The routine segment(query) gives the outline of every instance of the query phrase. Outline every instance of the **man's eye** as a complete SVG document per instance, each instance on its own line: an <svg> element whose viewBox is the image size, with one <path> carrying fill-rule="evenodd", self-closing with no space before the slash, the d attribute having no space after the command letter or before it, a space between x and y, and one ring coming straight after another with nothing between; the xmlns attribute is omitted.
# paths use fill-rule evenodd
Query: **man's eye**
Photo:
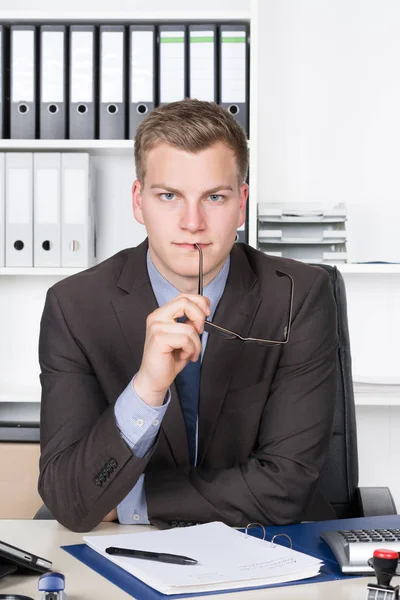
<svg viewBox="0 0 400 600"><path fill-rule="evenodd" d="M161 199L169 201L174 199L175 198L175 194L171 193L161 193L160 195Z"/></svg>
<svg viewBox="0 0 400 600"><path fill-rule="evenodd" d="M210 200L213 202L215 202L220 200L224 197L221 195L219 195L213 194L209 196Z"/></svg>

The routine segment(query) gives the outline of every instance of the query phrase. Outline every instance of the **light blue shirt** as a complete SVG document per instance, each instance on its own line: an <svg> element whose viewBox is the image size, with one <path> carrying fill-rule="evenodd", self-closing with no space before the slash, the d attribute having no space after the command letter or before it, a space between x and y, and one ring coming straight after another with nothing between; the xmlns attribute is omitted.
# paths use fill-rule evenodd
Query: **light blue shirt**
<svg viewBox="0 0 400 600"><path fill-rule="evenodd" d="M153 407L146 404L136 393L133 386L134 376L132 380L118 398L114 408L117 425L123 438L134 454L140 458L146 456L153 447L160 428L162 420L169 406L171 394L169 389L163 406ZM127 524L149 524L144 483L145 474L142 474L133 488L117 507L118 518L120 523ZM147 266L149 277L158 305L161 306L179 295L180 291L164 278L154 266L148 251L147 256ZM202 293L210 299L210 320L211 320L225 288L230 266L229 256L222 268L213 280L204 289ZM201 360L203 357L208 337L208 333L204 331L202 335L202 345Z"/></svg>

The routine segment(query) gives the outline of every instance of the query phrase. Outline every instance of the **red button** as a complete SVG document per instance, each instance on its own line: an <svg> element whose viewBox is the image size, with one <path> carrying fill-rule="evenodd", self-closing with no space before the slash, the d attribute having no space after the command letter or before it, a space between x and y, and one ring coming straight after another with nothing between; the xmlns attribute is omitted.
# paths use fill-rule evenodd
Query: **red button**
<svg viewBox="0 0 400 600"><path fill-rule="evenodd" d="M399 553L393 550L379 549L378 549L373 552L373 556L378 558L389 559L398 559L399 557Z"/></svg>

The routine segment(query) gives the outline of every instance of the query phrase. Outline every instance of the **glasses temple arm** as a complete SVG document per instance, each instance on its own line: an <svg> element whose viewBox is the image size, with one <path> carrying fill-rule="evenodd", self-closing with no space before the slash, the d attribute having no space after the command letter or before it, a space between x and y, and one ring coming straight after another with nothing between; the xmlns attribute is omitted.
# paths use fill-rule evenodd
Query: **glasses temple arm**
<svg viewBox="0 0 400 600"><path fill-rule="evenodd" d="M199 295L203 295L203 257L201 248L198 244L194 244L195 248L198 250L199 254L199 267L198 288L198 293Z"/></svg>

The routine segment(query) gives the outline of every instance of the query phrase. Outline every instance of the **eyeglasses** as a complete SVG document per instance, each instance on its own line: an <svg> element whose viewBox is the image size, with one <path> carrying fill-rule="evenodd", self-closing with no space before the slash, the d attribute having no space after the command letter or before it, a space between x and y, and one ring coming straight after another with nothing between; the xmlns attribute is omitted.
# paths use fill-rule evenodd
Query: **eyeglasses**
<svg viewBox="0 0 400 600"><path fill-rule="evenodd" d="M255 338L247 338L211 322L206 320L204 324L204 330L209 333L215 333L226 339L238 339L244 342L251 342L262 345L274 345L287 344L289 340L292 316L294 289L294 281L291 275L280 271L277 271L278 276L286 276L290 282L289 307L286 324L283 331L283 340L270 340ZM199 253L199 271L198 294L203 296L203 255L201 247L197 244L194 244Z"/></svg>

